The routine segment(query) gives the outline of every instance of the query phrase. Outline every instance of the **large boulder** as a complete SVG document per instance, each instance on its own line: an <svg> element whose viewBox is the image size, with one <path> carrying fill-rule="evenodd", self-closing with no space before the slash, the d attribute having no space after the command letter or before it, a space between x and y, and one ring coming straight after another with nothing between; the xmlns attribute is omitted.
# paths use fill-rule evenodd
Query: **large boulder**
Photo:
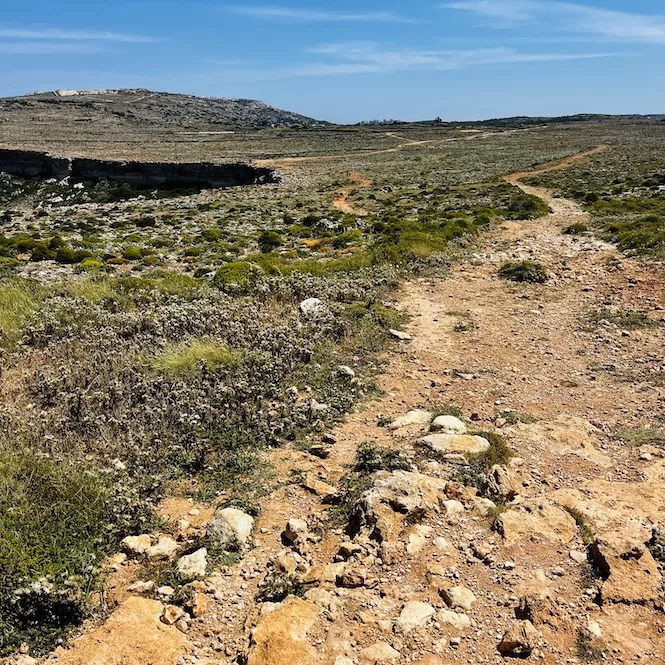
<svg viewBox="0 0 665 665"><path fill-rule="evenodd" d="M577 526L575 521L569 513L543 499L533 499L525 502L501 514L496 521L496 528L504 538L507 545L511 545L517 542L525 540L543 540L552 542L569 543L575 536L577 532Z"/></svg>

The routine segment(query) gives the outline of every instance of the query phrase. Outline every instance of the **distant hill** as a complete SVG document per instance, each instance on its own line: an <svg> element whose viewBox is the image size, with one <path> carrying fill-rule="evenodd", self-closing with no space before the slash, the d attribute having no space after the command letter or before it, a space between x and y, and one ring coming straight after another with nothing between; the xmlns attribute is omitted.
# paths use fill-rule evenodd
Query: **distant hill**
<svg viewBox="0 0 665 665"><path fill-rule="evenodd" d="M69 125L76 123L91 125L128 125L145 128L171 128L190 129L194 131L217 131L247 129L267 127L314 126L327 124L299 114L277 108L256 100L201 97L189 95L155 92L144 89L121 89L84 91L64 90L31 94L18 97L0 98L0 123L24 120L29 123Z"/></svg>

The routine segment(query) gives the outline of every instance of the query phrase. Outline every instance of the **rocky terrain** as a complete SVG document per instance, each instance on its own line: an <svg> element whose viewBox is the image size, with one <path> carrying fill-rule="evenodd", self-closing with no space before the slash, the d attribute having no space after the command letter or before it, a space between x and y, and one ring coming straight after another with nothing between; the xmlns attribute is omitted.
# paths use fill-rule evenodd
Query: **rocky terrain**
<svg viewBox="0 0 665 665"><path fill-rule="evenodd" d="M632 134L617 136L596 126L543 132L383 136L393 147L269 158L282 172L282 184L186 196L164 211L157 200L94 204L72 200L13 211L4 225L15 269L54 290L36 303L43 314L8 353L1 384L5 428L55 462L64 454L99 464L83 475L118 479L117 513L132 513L124 499L144 491L156 515L120 522L86 591L85 613L65 644L48 653L26 638L5 661L14 665L238 665L446 665L509 663L665 663L665 490L664 380L665 300L658 168L662 146L625 168L626 154L646 152ZM42 577L13 592L18 599L67 598L76 581ZM76 245L92 223L105 237L84 245L97 253L76 264L59 261L65 242ZM127 252L152 244L161 234L160 272L152 272L158 255ZM625 222L620 206L630 209L632 251L621 251ZM213 227L213 215L234 216L234 222ZM565 197L546 187L550 177L560 190L580 191ZM660 147L662 128L656 126L647 140ZM199 347L181 345L192 332ZM636 254L637 233L648 254ZM28 236L40 224L45 238ZM260 450L263 463L245 461ZM141 223L149 206L156 219ZM52 228L65 234L53 244Z"/></svg>

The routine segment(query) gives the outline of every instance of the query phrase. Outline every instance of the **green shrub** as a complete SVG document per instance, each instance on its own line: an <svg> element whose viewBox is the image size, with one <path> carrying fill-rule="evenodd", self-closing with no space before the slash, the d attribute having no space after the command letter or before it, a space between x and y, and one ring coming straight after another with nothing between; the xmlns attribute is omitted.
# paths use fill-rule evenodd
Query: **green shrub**
<svg viewBox="0 0 665 665"><path fill-rule="evenodd" d="M522 220L527 220L534 219L545 216L551 211L547 203L538 197L530 194L521 194L511 200L508 205L506 217L511 219Z"/></svg>
<svg viewBox="0 0 665 665"><path fill-rule="evenodd" d="M564 229L563 233L569 235L579 235L588 232L588 227L585 223L578 222L569 226Z"/></svg>
<svg viewBox="0 0 665 665"><path fill-rule="evenodd" d="M129 261L133 261L140 260L143 256L143 252L140 247L130 245L123 250L122 255L123 258Z"/></svg>
<svg viewBox="0 0 665 665"><path fill-rule="evenodd" d="M369 443L361 443L358 448L355 469L356 472L363 474L371 474L381 470L391 471L400 470L408 470L411 466L411 462L404 452L396 449L375 446Z"/></svg>
<svg viewBox="0 0 665 665"><path fill-rule="evenodd" d="M537 263L530 261L509 262L502 264L498 271L498 275L505 280L523 283L545 283L548 278L547 274L543 266Z"/></svg>
<svg viewBox="0 0 665 665"><path fill-rule="evenodd" d="M4 342L13 342L17 340L23 327L37 311L41 300L45 294L45 289L36 282L20 278L0 280L0 330Z"/></svg>
<svg viewBox="0 0 665 665"><path fill-rule="evenodd" d="M97 271L103 269L103 263L96 259L92 258L85 258L80 264L80 268L86 271Z"/></svg>
<svg viewBox="0 0 665 665"><path fill-rule="evenodd" d="M268 253L281 246L284 244L282 236L275 231L263 231L257 240L261 252Z"/></svg>
<svg viewBox="0 0 665 665"><path fill-rule="evenodd" d="M262 268L255 263L247 261L234 261L226 264L220 267L215 274L214 280L214 284L222 288L227 287L235 287L239 290L243 291L248 289L263 272Z"/></svg>
<svg viewBox="0 0 665 665"><path fill-rule="evenodd" d="M306 589L302 581L295 575L273 571L266 576L259 588L258 600L262 602L280 603L289 596L293 596L300 597L304 596Z"/></svg>

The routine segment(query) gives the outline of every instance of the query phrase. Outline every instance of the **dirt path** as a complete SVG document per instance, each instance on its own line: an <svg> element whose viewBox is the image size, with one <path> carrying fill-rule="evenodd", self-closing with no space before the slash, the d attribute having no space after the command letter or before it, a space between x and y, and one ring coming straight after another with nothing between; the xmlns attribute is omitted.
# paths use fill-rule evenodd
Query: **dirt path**
<svg viewBox="0 0 665 665"><path fill-rule="evenodd" d="M359 216L366 216L368 211L354 208L349 201L349 197L352 192L358 189L370 187L373 181L362 177L361 173L353 172L348 175L348 180L353 183L342 188L337 192L333 201L333 207L342 212Z"/></svg>
<svg viewBox="0 0 665 665"><path fill-rule="evenodd" d="M328 161L342 159L359 158L384 154L396 153L406 148L432 146L463 141L471 141L488 138L498 135L509 135L530 130L511 130L502 132L486 132L463 136L443 139L420 140L420 141L408 139L395 133L387 132L386 136L404 141L394 147L369 151L361 151L347 152L330 155L320 155L297 157L275 158L254 161L255 166L278 169L284 171L291 171L296 165L307 162Z"/></svg>
<svg viewBox="0 0 665 665"><path fill-rule="evenodd" d="M230 665L248 656L247 665L371 665L375 663L438 665L505 662L496 649L501 637L520 615L529 618L537 634L531 643L536 661L553 665L605 652L610 662L665 663L665 623L658 609L660 576L645 546L654 525L665 526L665 462L662 447L621 443L615 432L644 432L657 427L664 407L663 325L628 331L610 324L589 324L590 314L604 308L643 310L657 323L665 310L664 274L619 255L613 247L592 238L563 235L561 229L587 216L576 204L537 189L555 212L535 221L506 223L486 235L470 259L455 264L448 279L414 279L404 285L397 304L413 316L408 330L412 337L391 353L380 381L383 396L352 415L337 429L324 457L292 449L276 450L271 457L282 487L265 499L254 529L253 544L242 560L206 582L208 611L189 625L190 663ZM445 502L421 511L412 523L383 503L376 519L385 540L381 543L362 530L351 543L341 526L331 526L328 496L343 484L362 441L383 448L397 448L421 459L419 483L447 480ZM494 530L474 492L454 482L460 468L423 452L417 443L429 424L391 429L377 425L414 409L436 405L458 407L471 429L501 434L518 455L505 468L503 491L512 491ZM305 576L306 600L289 599L281 606L259 606L255 601L260 583L271 569ZM525 258L543 263L552 275L547 285L513 285L497 279L496 269L504 260ZM610 574L608 579L594 578L586 561L586 543L564 506L575 509L579 518L595 535ZM601 147L543 169L507 176L507 181L533 193L520 179L576 163L600 151ZM421 485L405 487L397 502L405 512L410 500L422 505L434 491ZM449 587L469 589L475 599L451 612L443 599ZM306 521L307 537L290 544L284 535L286 522L294 517ZM353 189L370 184L354 173L354 183L339 192L339 206ZM403 616L413 609L413 628ZM186 520L192 505L185 504L181 518ZM516 424L513 413L529 414Z"/></svg>

